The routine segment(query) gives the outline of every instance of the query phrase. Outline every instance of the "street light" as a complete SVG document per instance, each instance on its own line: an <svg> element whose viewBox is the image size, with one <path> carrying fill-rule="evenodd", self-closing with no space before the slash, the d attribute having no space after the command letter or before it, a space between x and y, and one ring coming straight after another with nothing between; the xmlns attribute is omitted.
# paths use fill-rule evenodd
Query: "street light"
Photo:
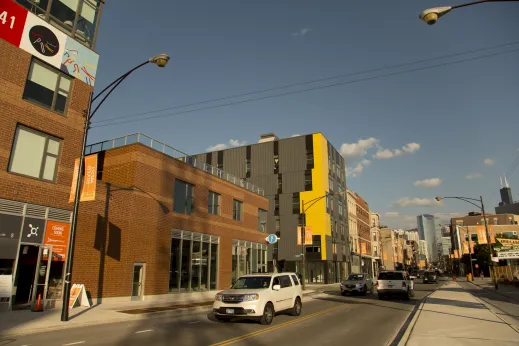
<svg viewBox="0 0 519 346"><path fill-rule="evenodd" d="M337 193L329 193L306 202L305 203L303 199L301 202L302 208L302 214L301 212L302 220L301 234L302 266L302 287L304 291L306 284L305 262L306 252L306 248L305 239L306 233L305 229L306 225L306 211L311 207L321 200L330 196L337 196L342 195L348 190L344 190ZM305 208L306 204L309 206Z"/></svg>
<svg viewBox="0 0 519 346"><path fill-rule="evenodd" d="M428 24L432 25L436 23L438 19L452 10L457 8L469 6L489 2L502 2L519 1L519 0L481 0L459 5L453 6L447 6L430 8L425 10L420 13L419 18Z"/></svg>
<svg viewBox="0 0 519 346"><path fill-rule="evenodd" d="M94 98L93 91L90 94L88 108L85 115L84 127L82 144L78 170L76 177L76 185L72 220L70 232L70 239L67 254L67 262L65 274L63 299L62 306L61 321L69 321L69 309L70 287L72 279L73 257L74 252L75 234L77 226L78 211L79 207L83 165L88 134L90 127L90 121L100 107L112 92L134 71L149 63L155 64L161 68L166 66L170 58L167 54L159 54L138 65L115 80L106 87L98 94ZM92 112L92 108L93 102L107 91L110 87L111 89L102 99Z"/></svg>
<svg viewBox="0 0 519 346"><path fill-rule="evenodd" d="M490 261L492 265L493 278L496 290L498 290L498 284L496 274L495 265L492 259L493 253L490 234L488 228L485 210L483 200L481 195L479 199L464 197L450 197L438 196L434 198L439 202L444 199L458 199L464 201L473 205L480 209L482 211L487 239L490 254ZM479 202L479 205L473 202L474 201Z"/></svg>

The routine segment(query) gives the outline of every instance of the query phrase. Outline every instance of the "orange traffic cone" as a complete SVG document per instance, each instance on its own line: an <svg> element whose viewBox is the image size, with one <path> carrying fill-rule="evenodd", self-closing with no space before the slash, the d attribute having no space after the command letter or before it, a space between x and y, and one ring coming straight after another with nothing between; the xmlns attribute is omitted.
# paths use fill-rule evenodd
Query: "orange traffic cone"
<svg viewBox="0 0 519 346"><path fill-rule="evenodd" d="M41 294L38 294L38 297L36 302L32 310L34 312L42 312L44 311L43 306L41 300Z"/></svg>

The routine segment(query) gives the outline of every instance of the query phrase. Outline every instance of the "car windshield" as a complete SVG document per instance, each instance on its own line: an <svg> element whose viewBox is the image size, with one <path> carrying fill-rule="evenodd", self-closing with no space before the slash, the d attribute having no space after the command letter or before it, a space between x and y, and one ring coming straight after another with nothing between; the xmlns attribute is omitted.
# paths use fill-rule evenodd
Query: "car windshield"
<svg viewBox="0 0 519 346"><path fill-rule="evenodd" d="M262 277L242 277L237 280L232 287L232 289L254 289L267 288L270 286L270 282L271 278L266 276Z"/></svg>
<svg viewBox="0 0 519 346"><path fill-rule="evenodd" d="M359 281L364 280L364 275L362 274L352 274L348 276L347 280L350 281Z"/></svg>
<svg viewBox="0 0 519 346"><path fill-rule="evenodd" d="M379 280L403 280L403 276L402 273L398 272L383 272L379 274L378 279Z"/></svg>
<svg viewBox="0 0 519 346"><path fill-rule="evenodd" d="M431 278L435 276L435 272L426 272L425 275L426 276L429 278L429 277Z"/></svg>

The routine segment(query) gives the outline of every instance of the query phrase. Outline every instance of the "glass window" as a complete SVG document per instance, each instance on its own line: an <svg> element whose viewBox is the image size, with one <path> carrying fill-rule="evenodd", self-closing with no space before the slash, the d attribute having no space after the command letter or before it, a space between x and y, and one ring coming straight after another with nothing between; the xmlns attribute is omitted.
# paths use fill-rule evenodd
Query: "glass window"
<svg viewBox="0 0 519 346"><path fill-rule="evenodd" d="M296 286L300 285L299 281L296 275L291 275L291 277L293 281L295 286Z"/></svg>
<svg viewBox="0 0 519 346"><path fill-rule="evenodd" d="M64 114L66 107L71 84L71 80L62 73L34 59L31 64L23 95L23 98L31 101L58 113Z"/></svg>
<svg viewBox="0 0 519 346"><path fill-rule="evenodd" d="M329 191L333 191L333 181L331 177L329 177Z"/></svg>
<svg viewBox="0 0 519 346"><path fill-rule="evenodd" d="M305 173L305 191L311 191L312 189L312 174L311 170L306 170Z"/></svg>
<svg viewBox="0 0 519 346"><path fill-rule="evenodd" d="M242 202L234 199L233 202L233 219L236 220L241 221L242 219Z"/></svg>
<svg viewBox="0 0 519 346"><path fill-rule="evenodd" d="M219 215L220 203L220 199L221 195L212 191L209 191L208 200L208 213L210 214Z"/></svg>
<svg viewBox="0 0 519 346"><path fill-rule="evenodd" d="M90 0L84 0L81 9L80 13L78 17L75 35L75 38L84 43L88 46L92 47L97 20L98 10L98 1Z"/></svg>
<svg viewBox="0 0 519 346"><path fill-rule="evenodd" d="M240 247L237 249L239 249L238 253L239 253L238 263L239 269L239 273L238 277L246 274L246 248L244 247Z"/></svg>
<svg viewBox="0 0 519 346"><path fill-rule="evenodd" d="M285 288L293 286L289 276L288 275L284 275L279 277L280 280L281 288Z"/></svg>
<svg viewBox="0 0 519 346"><path fill-rule="evenodd" d="M182 243L182 239L172 239L171 242L170 268L169 291L178 291L180 284L180 271Z"/></svg>
<svg viewBox="0 0 519 346"><path fill-rule="evenodd" d="M292 202L293 214L299 214L300 212L300 198L299 193L294 193L292 198Z"/></svg>
<svg viewBox="0 0 519 346"><path fill-rule="evenodd" d="M341 199L339 197L338 206L338 211L339 215L343 215L343 203Z"/></svg>
<svg viewBox="0 0 519 346"><path fill-rule="evenodd" d="M252 266L252 273L257 273L258 271L258 251L256 248L252 248L251 262Z"/></svg>
<svg viewBox="0 0 519 346"><path fill-rule="evenodd" d="M232 250L232 283L234 284L238 278L238 271L237 273L238 265L238 247L233 245Z"/></svg>
<svg viewBox="0 0 519 346"><path fill-rule="evenodd" d="M191 268L191 289L195 291L200 290L199 284L201 265L201 258L202 260L201 251L201 244L199 240L194 240L192 245Z"/></svg>
<svg viewBox="0 0 519 346"><path fill-rule="evenodd" d="M32 13L43 19L45 18L45 14L48 4L49 0L16 0L16 2L17 2L28 10Z"/></svg>
<svg viewBox="0 0 519 346"><path fill-rule="evenodd" d="M267 231L267 211L260 208L258 210L258 231L264 233L268 232Z"/></svg>
<svg viewBox="0 0 519 346"><path fill-rule="evenodd" d="M210 247L211 252L210 275L210 289L213 290L217 289L218 267L217 261L218 255L218 245L216 244L211 244Z"/></svg>
<svg viewBox="0 0 519 346"><path fill-rule="evenodd" d="M194 185L190 184L177 179L175 179L174 188L174 211L178 213L187 214L191 214L192 212L194 201L194 193L193 195Z"/></svg>
<svg viewBox="0 0 519 346"><path fill-rule="evenodd" d="M11 156L10 171L32 177L49 181L55 181L56 177L58 158L61 141L55 138L39 132L20 126L16 129L15 140Z"/></svg>
<svg viewBox="0 0 519 346"><path fill-rule="evenodd" d="M246 173L250 173L251 169L251 163L248 159L246 162Z"/></svg>
<svg viewBox="0 0 519 346"><path fill-rule="evenodd" d="M264 277L258 276L260 277L243 277L236 281L237 282L233 285L232 289L255 289L268 288L270 285L271 278L267 276L262 276Z"/></svg>

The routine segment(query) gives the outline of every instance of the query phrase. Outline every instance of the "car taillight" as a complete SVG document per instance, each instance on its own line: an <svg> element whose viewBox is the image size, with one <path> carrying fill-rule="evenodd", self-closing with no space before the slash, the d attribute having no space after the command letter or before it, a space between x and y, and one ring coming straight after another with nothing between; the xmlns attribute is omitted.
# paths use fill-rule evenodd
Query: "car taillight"
<svg viewBox="0 0 519 346"><path fill-rule="evenodd" d="M405 281L402 282L402 287L406 287L407 285Z"/></svg>
<svg viewBox="0 0 519 346"><path fill-rule="evenodd" d="M379 286L379 282L377 280L376 284L377 288Z"/></svg>

